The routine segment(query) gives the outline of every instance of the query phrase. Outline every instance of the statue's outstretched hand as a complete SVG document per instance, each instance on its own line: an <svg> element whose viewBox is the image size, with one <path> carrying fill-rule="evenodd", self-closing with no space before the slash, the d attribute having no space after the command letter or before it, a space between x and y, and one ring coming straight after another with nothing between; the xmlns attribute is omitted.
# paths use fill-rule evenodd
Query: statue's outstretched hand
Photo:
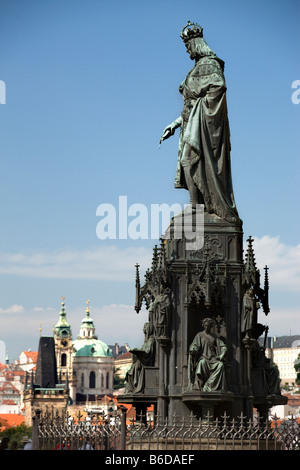
<svg viewBox="0 0 300 470"><path fill-rule="evenodd" d="M167 139L175 133L176 128L180 127L181 123L181 117L174 121L165 128L162 135L161 136L159 144L161 144L161 142Z"/></svg>
<svg viewBox="0 0 300 470"><path fill-rule="evenodd" d="M164 129L163 134L162 134L160 139L160 143L165 140L167 139L174 134L175 130L175 127L171 126L173 125L171 124Z"/></svg>

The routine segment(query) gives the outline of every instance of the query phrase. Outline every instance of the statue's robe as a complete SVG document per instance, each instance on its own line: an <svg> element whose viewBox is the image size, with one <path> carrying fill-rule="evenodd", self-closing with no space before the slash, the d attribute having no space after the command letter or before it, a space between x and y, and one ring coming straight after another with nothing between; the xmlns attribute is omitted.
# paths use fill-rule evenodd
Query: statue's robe
<svg viewBox="0 0 300 470"><path fill-rule="evenodd" d="M126 384L125 389L126 393L136 393L143 392L144 388L144 366L153 366L154 361L155 357L155 341L154 337L150 337L143 345L140 349L134 349L130 351L133 353L133 363L127 371L125 375Z"/></svg>
<svg viewBox="0 0 300 470"><path fill-rule="evenodd" d="M196 335L189 349L189 365L188 369L189 381L189 385L197 389L198 387L202 391L208 392L221 390L225 390L225 369L224 362L217 358L219 356L226 355L227 348L223 341L214 334L208 334L203 331Z"/></svg>
<svg viewBox="0 0 300 470"><path fill-rule="evenodd" d="M182 187L187 188L181 163L183 149L185 142L191 146L190 165L190 173L204 200L205 210L231 222L235 222L239 220L233 193L230 157L230 132L227 111L225 78L223 72L224 63L216 57L205 56L199 59L196 64L179 87L184 99L184 107L181 115L182 121L179 143L178 162L175 183L175 187Z"/></svg>

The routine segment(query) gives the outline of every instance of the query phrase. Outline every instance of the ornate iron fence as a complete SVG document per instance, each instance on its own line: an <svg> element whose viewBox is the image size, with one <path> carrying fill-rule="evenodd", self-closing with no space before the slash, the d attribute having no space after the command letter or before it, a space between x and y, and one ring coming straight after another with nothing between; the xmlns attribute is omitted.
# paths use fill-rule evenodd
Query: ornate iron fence
<svg viewBox="0 0 300 470"><path fill-rule="evenodd" d="M204 420L196 420L193 415L188 419L178 419L175 415L170 419L163 420L156 416L154 420L147 420L145 416L140 416L138 420L132 421L130 425L126 424L126 409L122 410L107 417L100 415L90 415L84 418L80 414L74 418L67 415L60 416L53 413L39 413L34 421L33 438L33 448L41 450L133 450L168 451L229 450L300 450L300 425L295 418L281 421L275 417L272 421L265 421L261 419L250 420L243 416L233 419L225 415L221 418L215 420L208 417Z"/></svg>
<svg viewBox="0 0 300 470"><path fill-rule="evenodd" d="M122 415L116 414L107 418L103 415L90 415L83 417L79 412L76 417L72 417L67 414L61 415L47 412L43 414L39 413L37 417L34 421L33 430L33 449L44 450L117 450L125 447L124 440L121 443L121 434L126 432L125 425L121 424L122 419Z"/></svg>

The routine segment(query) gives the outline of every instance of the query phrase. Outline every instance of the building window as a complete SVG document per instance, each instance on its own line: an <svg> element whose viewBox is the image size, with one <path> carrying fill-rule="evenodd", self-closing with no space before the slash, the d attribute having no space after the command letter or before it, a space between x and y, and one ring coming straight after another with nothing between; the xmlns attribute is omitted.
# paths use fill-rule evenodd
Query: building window
<svg viewBox="0 0 300 470"><path fill-rule="evenodd" d="M95 387L95 372L91 371L93 372L90 372L89 381L89 388L94 389Z"/></svg>
<svg viewBox="0 0 300 470"><path fill-rule="evenodd" d="M61 366L66 366L67 364L67 357L65 353L64 352L61 356Z"/></svg>

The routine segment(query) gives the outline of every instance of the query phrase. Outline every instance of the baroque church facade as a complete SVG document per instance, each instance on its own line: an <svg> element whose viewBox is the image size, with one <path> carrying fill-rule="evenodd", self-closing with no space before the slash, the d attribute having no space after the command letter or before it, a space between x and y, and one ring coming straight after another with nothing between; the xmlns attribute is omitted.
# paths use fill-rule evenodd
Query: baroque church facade
<svg viewBox="0 0 300 470"><path fill-rule="evenodd" d="M95 333L95 327L94 322L90 315L89 305L89 301L87 301L86 313L81 323L79 334L75 340L73 340L71 326L68 321L65 309L65 303L63 298L59 319L53 329L58 379L60 383L68 385L70 397L72 403L89 400L94 401L97 396L109 395L113 393L114 371L114 361L112 351L103 341L99 340Z"/></svg>

